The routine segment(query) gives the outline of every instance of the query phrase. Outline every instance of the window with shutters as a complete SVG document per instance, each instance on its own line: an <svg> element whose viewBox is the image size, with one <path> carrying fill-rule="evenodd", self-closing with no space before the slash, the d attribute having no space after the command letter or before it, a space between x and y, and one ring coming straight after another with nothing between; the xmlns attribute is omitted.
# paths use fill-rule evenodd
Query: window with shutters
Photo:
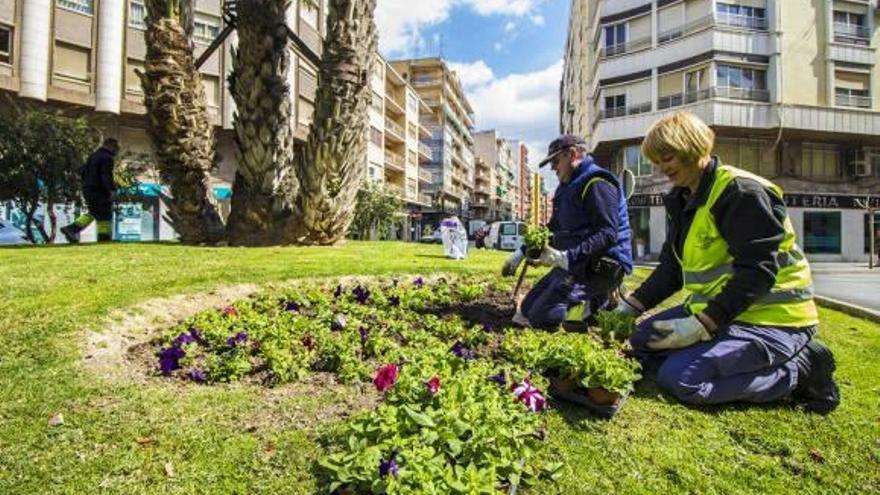
<svg viewBox="0 0 880 495"><path fill-rule="evenodd" d="M300 90L300 97L310 101L314 101L316 95L317 85L317 75L306 66L304 65L300 65L299 70L298 82Z"/></svg>
<svg viewBox="0 0 880 495"><path fill-rule="evenodd" d="M839 106L861 108L871 108L872 104L870 92L870 75L866 73L839 71L835 71L835 105Z"/></svg>
<svg viewBox="0 0 880 495"><path fill-rule="evenodd" d="M12 30L8 27L0 24L0 63L11 64L12 58Z"/></svg>
<svg viewBox="0 0 880 495"><path fill-rule="evenodd" d="M143 0L132 0L129 4L129 14L128 25L133 28L140 29L146 29L146 8Z"/></svg>
<svg viewBox="0 0 880 495"><path fill-rule="evenodd" d="M194 23L194 27L193 36L195 40L207 43L211 42L220 34L220 19L197 14Z"/></svg>
<svg viewBox="0 0 880 495"><path fill-rule="evenodd" d="M90 15L93 13L94 5L93 0L57 0L56 5L64 9Z"/></svg>
<svg viewBox="0 0 880 495"><path fill-rule="evenodd" d="M839 149L834 145L806 143L802 146L801 167L801 176L808 178L834 179L841 177L841 160Z"/></svg>
<svg viewBox="0 0 880 495"><path fill-rule="evenodd" d="M370 142L380 148L383 146L383 135L382 131L370 125Z"/></svg>
<svg viewBox="0 0 880 495"><path fill-rule="evenodd" d="M56 41L53 59L53 74L58 77L85 82L89 82L91 75L91 54L90 49L70 44Z"/></svg>
<svg viewBox="0 0 880 495"><path fill-rule="evenodd" d="M140 80L135 71L137 70L143 72L144 70L144 62L134 59L128 59L126 66L125 89L127 93L139 95L143 94L142 86Z"/></svg>
<svg viewBox="0 0 880 495"><path fill-rule="evenodd" d="M299 98L298 119L298 123L303 126L309 127L313 121L314 107L312 102L301 97Z"/></svg>
<svg viewBox="0 0 880 495"><path fill-rule="evenodd" d="M210 76L202 74L201 77L206 96L206 106L218 108L220 105L220 80L218 76Z"/></svg>

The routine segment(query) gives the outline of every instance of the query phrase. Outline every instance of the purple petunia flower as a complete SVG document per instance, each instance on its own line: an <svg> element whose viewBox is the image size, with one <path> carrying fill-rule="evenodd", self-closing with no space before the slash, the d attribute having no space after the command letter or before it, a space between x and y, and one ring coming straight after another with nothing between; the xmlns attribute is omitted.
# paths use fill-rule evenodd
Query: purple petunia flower
<svg viewBox="0 0 880 495"><path fill-rule="evenodd" d="M288 312L299 312L300 310L300 304L294 301L287 301L284 306L284 310Z"/></svg>
<svg viewBox="0 0 880 495"><path fill-rule="evenodd" d="M189 379L195 382L200 383L205 383L207 380L207 375L205 371L199 368L193 368L188 375Z"/></svg>
<svg viewBox="0 0 880 495"><path fill-rule="evenodd" d="M353 289L352 293L359 304L365 304L369 298L371 294L369 290L358 285L355 289Z"/></svg>
<svg viewBox="0 0 880 495"><path fill-rule="evenodd" d="M246 342L248 338L248 334L244 332L240 332L235 335L230 337L226 340L226 344L231 347L235 347L239 344Z"/></svg>
<svg viewBox="0 0 880 495"><path fill-rule="evenodd" d="M397 478L398 472L398 467L392 455L392 457L386 460L382 459L379 466L379 473L381 477L387 477L389 474Z"/></svg>
<svg viewBox="0 0 880 495"><path fill-rule="evenodd" d="M505 386L507 382L505 373L502 369L502 371L500 371L495 375L488 377L488 380L492 381L496 383L500 386Z"/></svg>
<svg viewBox="0 0 880 495"><path fill-rule="evenodd" d="M418 277L413 281L413 285L418 288L420 288L424 286L424 281L422 277Z"/></svg>
<svg viewBox="0 0 880 495"><path fill-rule="evenodd" d="M473 350L467 347L460 341L456 341L450 349L451 352L458 357L467 360L471 360L475 358L475 354Z"/></svg>
<svg viewBox="0 0 880 495"><path fill-rule="evenodd" d="M176 346L172 346L161 350L159 355L161 372L167 376L173 371L180 368L180 359L184 357L186 354L184 350Z"/></svg>
<svg viewBox="0 0 880 495"><path fill-rule="evenodd" d="M369 337L369 330L362 326L358 329L360 336L362 346L363 345L365 345Z"/></svg>
<svg viewBox="0 0 880 495"><path fill-rule="evenodd" d="M342 296L344 292L344 288L341 284L339 286L338 284L334 292L334 298L338 298Z"/></svg>
<svg viewBox="0 0 880 495"><path fill-rule="evenodd" d="M398 296L392 296L388 299L389 303L392 307L396 307L400 305L400 297Z"/></svg>
<svg viewBox="0 0 880 495"><path fill-rule="evenodd" d="M193 334L189 332L185 332L180 334L172 340L172 345L176 347L180 347L186 344L196 342L196 337L192 335Z"/></svg>
<svg viewBox="0 0 880 495"><path fill-rule="evenodd" d="M193 339L199 343L205 345L207 342L204 338L202 331L195 327L190 327L189 332Z"/></svg>
<svg viewBox="0 0 880 495"><path fill-rule="evenodd" d="M487 323L483 325L483 331L486 332L490 332L488 333L494 332L495 328L494 325L490 324L491 323Z"/></svg>

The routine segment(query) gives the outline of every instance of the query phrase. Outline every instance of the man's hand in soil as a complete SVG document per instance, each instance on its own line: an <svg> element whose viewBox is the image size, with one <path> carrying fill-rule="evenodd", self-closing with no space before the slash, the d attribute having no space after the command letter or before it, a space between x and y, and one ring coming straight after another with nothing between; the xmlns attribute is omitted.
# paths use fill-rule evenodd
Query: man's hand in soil
<svg viewBox="0 0 880 495"><path fill-rule="evenodd" d="M695 316L690 316L685 318L655 321L652 326L655 332L647 345L650 349L654 350L677 349L687 347L701 341L707 341L711 339L711 336L702 322Z"/></svg>
<svg viewBox="0 0 880 495"><path fill-rule="evenodd" d="M502 276L507 277L513 276L520 265L524 261L525 256L521 249L515 249L514 251L508 259L504 264L502 270Z"/></svg>

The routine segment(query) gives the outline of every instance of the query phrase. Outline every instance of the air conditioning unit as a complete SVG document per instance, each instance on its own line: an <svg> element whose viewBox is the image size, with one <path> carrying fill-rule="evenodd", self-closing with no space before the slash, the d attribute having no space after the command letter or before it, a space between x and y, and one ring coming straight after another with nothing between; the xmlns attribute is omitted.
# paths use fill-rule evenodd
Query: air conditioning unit
<svg viewBox="0 0 880 495"><path fill-rule="evenodd" d="M852 163L855 177L863 177L871 175L871 163L867 161L856 161Z"/></svg>

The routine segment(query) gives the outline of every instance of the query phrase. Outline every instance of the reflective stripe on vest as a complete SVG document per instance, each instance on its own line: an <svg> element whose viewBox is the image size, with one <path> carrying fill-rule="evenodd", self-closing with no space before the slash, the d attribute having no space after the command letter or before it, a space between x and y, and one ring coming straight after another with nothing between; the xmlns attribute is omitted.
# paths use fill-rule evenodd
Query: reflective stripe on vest
<svg viewBox="0 0 880 495"><path fill-rule="evenodd" d="M685 239L683 253L675 253L681 265L684 287L690 294L685 304L692 315L702 312L711 300L720 294L734 274L734 260L729 251L729 247L718 229L711 211L717 200L730 183L737 178L748 178L757 181L771 193L781 198L783 194L781 188L766 179L736 168L719 164L715 170L715 178L704 204L699 207ZM790 220L787 216L784 221L785 235L778 248L776 259L778 266L775 282L771 290L739 314L734 316L735 321L760 325L786 327L808 327L818 324L818 314L813 298L813 288L810 268L805 256L795 242L795 232Z"/></svg>

